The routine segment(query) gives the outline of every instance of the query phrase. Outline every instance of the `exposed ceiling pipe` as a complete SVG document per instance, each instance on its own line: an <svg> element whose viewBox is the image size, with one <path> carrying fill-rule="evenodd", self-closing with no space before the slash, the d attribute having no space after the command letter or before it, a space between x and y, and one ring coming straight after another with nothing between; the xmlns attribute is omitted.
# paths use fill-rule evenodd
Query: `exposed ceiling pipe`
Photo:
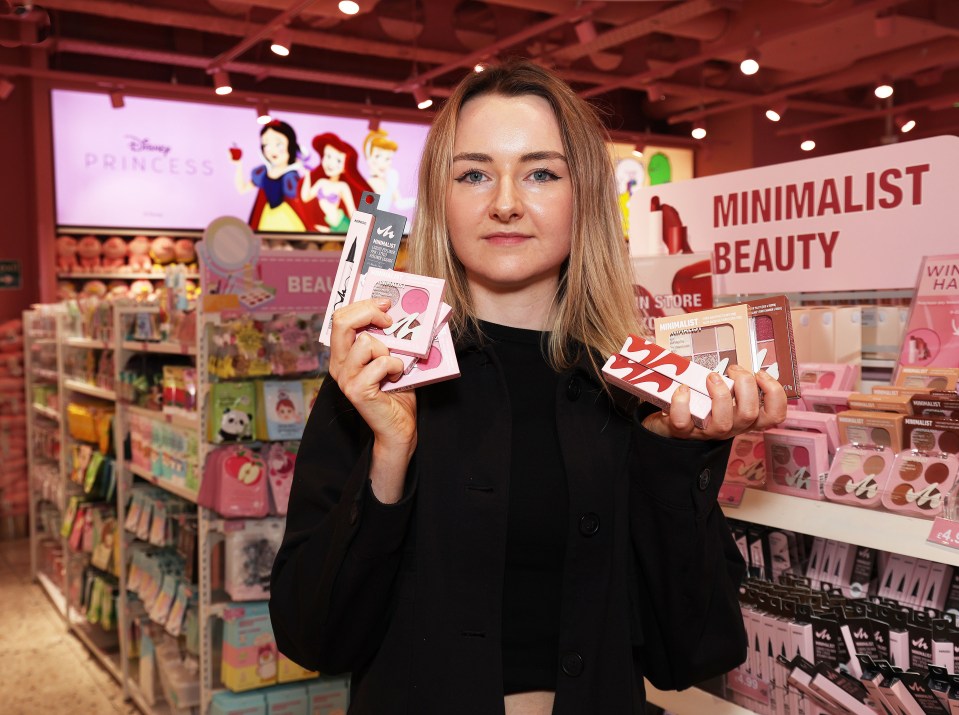
<svg viewBox="0 0 959 715"><path fill-rule="evenodd" d="M762 98L764 102L769 95L756 95L745 92L715 88L707 86L703 87L672 82L658 82L657 84L664 94L696 98L697 102L704 101L725 101L729 102ZM789 108L840 115L849 115L858 113L862 110L858 107L811 100L789 99Z"/></svg>
<svg viewBox="0 0 959 715"><path fill-rule="evenodd" d="M667 63L630 76L621 76L603 84L579 93L585 98L596 96L623 87L641 87L651 82L670 76L683 69L699 66L709 60L724 56L743 52L755 42L751 32L748 38L740 37L706 47L703 51L673 63ZM849 2L842 8L835 8L826 16L817 16L803 23L795 23L783 24L774 28L765 27L762 35L764 40L780 39L855 15L882 10L907 2L909 0L872 0L859 3Z"/></svg>
<svg viewBox="0 0 959 715"><path fill-rule="evenodd" d="M116 2L112 0L43 0L44 8L120 20L150 24L158 26L202 31L234 37L244 37L250 32L250 24L246 21L206 14L148 7L137 4ZM340 52L348 52L392 59L414 59L414 49L410 45L359 39L313 30L306 31L293 28L292 39L295 45L312 47ZM415 59L430 63L447 63L459 57L458 53L419 47L415 52Z"/></svg>
<svg viewBox="0 0 959 715"><path fill-rule="evenodd" d="M959 99L959 93L953 93L902 104L876 109L861 110L855 114L809 123L776 131L778 136L796 135L851 123L885 117L891 118L899 114L923 109L938 110L953 106Z"/></svg>
<svg viewBox="0 0 959 715"><path fill-rule="evenodd" d="M959 61L959 40L949 37L922 43L860 62L845 70L788 86L761 96L722 105L707 106L703 109L675 115L668 120L672 124L694 120L767 102L772 103L811 91L825 91L838 90L875 81L880 76L887 74L894 78L900 78L928 68Z"/></svg>
<svg viewBox="0 0 959 715"><path fill-rule="evenodd" d="M549 32L558 27L585 19L597 10L603 7L604 3L599 2L586 4L537 24L469 54L420 74L414 79L396 85L394 92L411 91L414 86L418 86L458 68L468 66L488 58L501 50L508 48L533 37Z"/></svg>
<svg viewBox="0 0 959 715"><path fill-rule="evenodd" d="M220 69L252 47L269 36L295 18L310 6L314 4L317 0L296 0L292 6L249 34L233 47L225 51L213 59L206 68L210 72Z"/></svg>

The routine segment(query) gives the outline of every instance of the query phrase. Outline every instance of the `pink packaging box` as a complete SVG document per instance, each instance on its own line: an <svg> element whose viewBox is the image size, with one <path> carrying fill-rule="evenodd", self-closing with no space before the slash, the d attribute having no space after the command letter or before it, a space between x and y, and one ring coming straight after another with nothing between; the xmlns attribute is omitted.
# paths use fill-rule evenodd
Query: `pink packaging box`
<svg viewBox="0 0 959 715"><path fill-rule="evenodd" d="M362 286L356 296L356 301L371 298L389 298L392 304L387 312L393 320L392 324L384 329L369 327L365 329L378 338L391 352L402 353L422 359L427 357L431 349L434 330L438 320L446 281L441 279L376 268L371 268L366 274Z"/></svg>

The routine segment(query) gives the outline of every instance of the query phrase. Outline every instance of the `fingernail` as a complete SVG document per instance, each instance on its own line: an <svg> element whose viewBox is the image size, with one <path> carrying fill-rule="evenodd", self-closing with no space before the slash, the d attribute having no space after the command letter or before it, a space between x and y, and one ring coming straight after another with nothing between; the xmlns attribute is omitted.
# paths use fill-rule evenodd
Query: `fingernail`
<svg viewBox="0 0 959 715"><path fill-rule="evenodd" d="M391 300L387 298L374 298L374 304L381 310L386 310L390 308L392 304Z"/></svg>
<svg viewBox="0 0 959 715"><path fill-rule="evenodd" d="M713 384L720 384L722 381L719 374L715 372L710 372L707 379Z"/></svg>
<svg viewBox="0 0 959 715"><path fill-rule="evenodd" d="M677 393L681 394L684 396L688 396L690 389L687 385L683 384L677 389Z"/></svg>

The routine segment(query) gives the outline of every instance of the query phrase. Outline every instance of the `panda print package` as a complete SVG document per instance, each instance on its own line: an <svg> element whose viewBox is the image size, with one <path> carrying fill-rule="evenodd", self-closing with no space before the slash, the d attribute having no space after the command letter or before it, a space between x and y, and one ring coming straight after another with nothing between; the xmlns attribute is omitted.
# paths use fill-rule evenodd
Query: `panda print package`
<svg viewBox="0 0 959 715"><path fill-rule="evenodd" d="M254 417L256 413L256 388L254 382L216 382L211 386L208 441L215 444L250 441L254 438Z"/></svg>

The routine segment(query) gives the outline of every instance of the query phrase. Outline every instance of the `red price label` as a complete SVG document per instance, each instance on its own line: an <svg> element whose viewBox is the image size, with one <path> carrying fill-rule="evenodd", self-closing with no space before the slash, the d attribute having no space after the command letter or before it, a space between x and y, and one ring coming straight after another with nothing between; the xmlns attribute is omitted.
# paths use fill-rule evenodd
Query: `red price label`
<svg viewBox="0 0 959 715"><path fill-rule="evenodd" d="M744 497L746 487L740 484L724 483L720 489L717 498L718 502L722 505L736 507L740 506Z"/></svg>
<svg viewBox="0 0 959 715"><path fill-rule="evenodd" d="M768 683L741 668L727 673L727 684L730 689L760 703L768 706L770 703L770 688Z"/></svg>
<svg viewBox="0 0 959 715"><path fill-rule="evenodd" d="M959 549L959 522L946 519L942 517L937 517L934 521L928 537L927 541L956 549Z"/></svg>

